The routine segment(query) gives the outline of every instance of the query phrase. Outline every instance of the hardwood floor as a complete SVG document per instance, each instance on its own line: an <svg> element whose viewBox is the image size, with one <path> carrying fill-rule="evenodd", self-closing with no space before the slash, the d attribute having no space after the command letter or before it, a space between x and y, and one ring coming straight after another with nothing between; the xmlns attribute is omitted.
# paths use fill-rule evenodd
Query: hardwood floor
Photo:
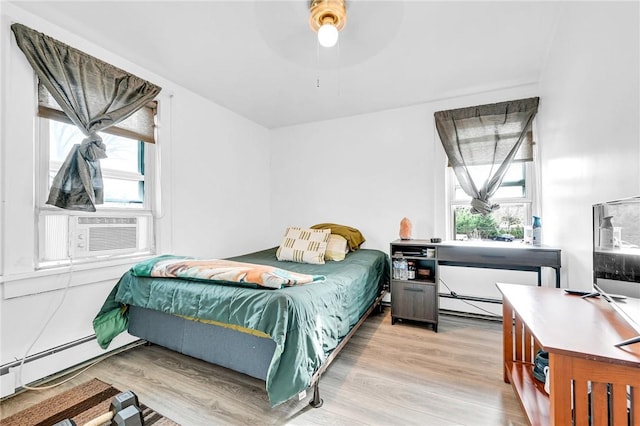
<svg viewBox="0 0 640 426"><path fill-rule="evenodd" d="M441 315L437 334L423 325L401 322L391 326L388 307L383 314L372 314L329 368L320 381L320 392L325 404L317 410L307 405L312 396L311 390L305 399L290 401L270 409L262 381L155 346L140 346L106 359L72 381L52 390L23 392L1 402L1 419L49 397L95 377L123 390L133 390L145 404L182 425L254 424L271 425L527 425L510 385L502 381L502 336L500 323Z"/></svg>

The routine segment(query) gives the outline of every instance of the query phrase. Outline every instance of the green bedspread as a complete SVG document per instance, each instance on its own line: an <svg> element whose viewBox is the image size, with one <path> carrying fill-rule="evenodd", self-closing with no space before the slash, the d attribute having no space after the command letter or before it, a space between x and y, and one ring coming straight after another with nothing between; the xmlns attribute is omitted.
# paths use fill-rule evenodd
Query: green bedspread
<svg viewBox="0 0 640 426"><path fill-rule="evenodd" d="M315 265L276 261L275 248L229 259L235 261L270 265L290 271L313 275L324 275L327 280L273 290L219 285L168 278L135 277L130 271L124 274L105 302L93 324L100 345L105 349L115 335L127 329L127 314L124 307L130 305L157 310L171 314L210 320L251 329L267 334L277 344L266 378L266 389L272 406L282 403L308 387L313 375L331 352L359 320L381 291L382 284L388 279L389 267L387 254L377 250L363 249L348 254L344 261Z"/></svg>

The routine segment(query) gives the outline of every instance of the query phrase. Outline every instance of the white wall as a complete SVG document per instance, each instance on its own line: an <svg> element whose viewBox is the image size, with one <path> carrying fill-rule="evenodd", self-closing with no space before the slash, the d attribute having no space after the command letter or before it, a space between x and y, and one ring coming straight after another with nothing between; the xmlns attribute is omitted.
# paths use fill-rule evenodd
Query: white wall
<svg viewBox="0 0 640 426"><path fill-rule="evenodd" d="M432 145L433 131L428 119L429 112L423 107L413 107L360 116L277 129L271 133L272 213L274 238L278 243L287 225L307 226L323 222L341 223L359 228L367 240L364 246L387 250L389 242L397 236L400 221L405 215L413 221L415 236L433 236L434 197L442 195L436 193L433 181L433 163L444 161Z"/></svg>
<svg viewBox="0 0 640 426"><path fill-rule="evenodd" d="M171 207L173 211L173 252L186 255L209 257L225 257L262 249L269 245L270 208L270 179L268 130L228 111L186 90L180 97L174 96L173 146L172 151L172 196Z"/></svg>
<svg viewBox="0 0 640 426"><path fill-rule="evenodd" d="M201 256L222 257L263 248L267 245L270 219L268 130L114 54L88 42L70 28L63 29L3 2L1 13L0 71L1 103L0 195L2 201L0 212L0 366L21 358L63 296L68 280L68 270L36 270L34 260L36 235L34 182L36 177L35 158L35 89L33 72L10 32L10 24L17 21L162 86L157 148L161 156L160 177L161 204L157 212L158 250L163 253L180 253ZM64 303L29 354L37 353L93 334L91 322L117 280L133 261L75 268ZM54 360L25 365L26 383L104 352L93 342L73 356L65 355ZM15 378L11 374L1 376L2 394L12 391ZM124 344L134 339L124 337L111 347Z"/></svg>
<svg viewBox="0 0 640 426"><path fill-rule="evenodd" d="M640 194L640 68L639 2L565 2L540 85L541 98L538 124L542 165L542 206L543 238L545 243L560 246L563 250L563 285L575 288L589 288L592 281L592 247L591 204Z"/></svg>
<svg viewBox="0 0 640 426"><path fill-rule="evenodd" d="M532 84L513 88L351 117L275 129L271 133L271 164L272 182L271 199L274 240L278 242L287 225L308 226L322 222L339 223L359 228L367 240L363 247L388 251L390 242L398 237L400 220L406 216L413 222L413 238L445 237L445 217L447 210L445 195L445 179L446 157L434 127L433 115L436 111L486 103L537 96L537 85Z"/></svg>

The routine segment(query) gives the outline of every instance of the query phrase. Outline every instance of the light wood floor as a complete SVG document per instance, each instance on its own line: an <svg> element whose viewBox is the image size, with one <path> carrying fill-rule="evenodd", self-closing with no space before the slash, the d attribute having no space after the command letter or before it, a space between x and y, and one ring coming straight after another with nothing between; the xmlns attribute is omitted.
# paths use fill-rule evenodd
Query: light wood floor
<svg viewBox="0 0 640 426"><path fill-rule="evenodd" d="M145 404L182 425L250 424L255 425L492 425L527 425L510 386L502 381L502 339L500 323L441 315L438 333L422 325L398 322L391 327L388 307L383 314L372 314L319 381L324 405L317 410L308 405L312 392L302 401L290 401L271 409L262 381L155 346L140 346L106 359L72 381L49 391L29 391L18 394L1 402L0 419L94 377L98 378L122 390L133 390Z"/></svg>

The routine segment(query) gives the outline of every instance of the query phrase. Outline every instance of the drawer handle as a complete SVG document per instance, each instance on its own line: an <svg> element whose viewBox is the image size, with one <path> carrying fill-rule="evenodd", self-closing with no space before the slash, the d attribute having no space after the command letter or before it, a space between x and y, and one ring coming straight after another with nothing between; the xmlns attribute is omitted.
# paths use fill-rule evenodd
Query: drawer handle
<svg viewBox="0 0 640 426"><path fill-rule="evenodd" d="M417 292L424 292L424 289L414 288L405 288L402 290L406 291Z"/></svg>

